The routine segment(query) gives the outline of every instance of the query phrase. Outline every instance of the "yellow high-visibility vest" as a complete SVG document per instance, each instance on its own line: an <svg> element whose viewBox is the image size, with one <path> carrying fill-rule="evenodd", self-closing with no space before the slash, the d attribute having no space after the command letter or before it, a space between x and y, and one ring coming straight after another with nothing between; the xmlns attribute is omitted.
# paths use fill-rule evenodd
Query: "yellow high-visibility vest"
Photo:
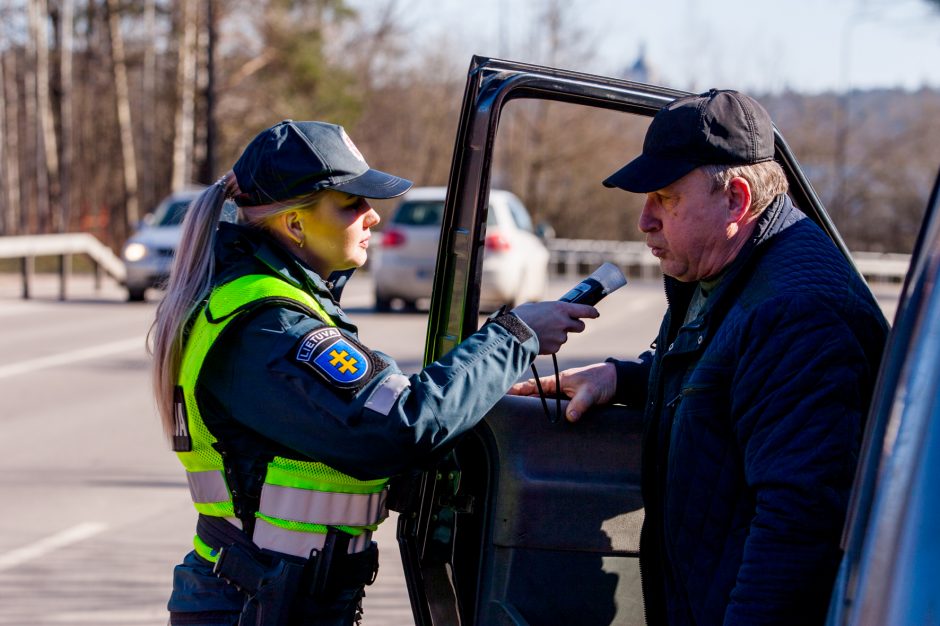
<svg viewBox="0 0 940 626"><path fill-rule="evenodd" d="M365 481L344 474L322 463L280 457L276 457L267 465L252 539L259 547L307 558L312 549L322 549L329 526L335 526L354 537L350 542L349 553L367 548L371 542L371 534L388 515L386 501L388 478ZM222 456L213 446L216 440L203 421L194 395L201 369L209 350L226 326L263 300L288 299L304 305L330 326L336 325L313 296L281 279L267 275L247 275L213 289L206 304L198 313L186 340L178 383L176 414L178 430L185 430L191 440L191 450L176 453L185 468L194 506L200 514L224 518L240 528L241 524L235 515L230 486L227 481ZM210 561L217 561L217 554L196 534L193 543L198 554Z"/></svg>

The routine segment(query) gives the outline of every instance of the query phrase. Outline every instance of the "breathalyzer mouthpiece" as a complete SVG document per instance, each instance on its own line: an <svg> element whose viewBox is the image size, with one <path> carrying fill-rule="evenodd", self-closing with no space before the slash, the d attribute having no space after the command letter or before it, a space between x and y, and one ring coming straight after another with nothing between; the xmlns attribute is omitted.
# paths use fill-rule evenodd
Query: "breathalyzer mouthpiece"
<svg viewBox="0 0 940 626"><path fill-rule="evenodd" d="M593 305L609 294L626 284L627 280L619 268L611 263L605 262L590 275L559 299L562 301Z"/></svg>

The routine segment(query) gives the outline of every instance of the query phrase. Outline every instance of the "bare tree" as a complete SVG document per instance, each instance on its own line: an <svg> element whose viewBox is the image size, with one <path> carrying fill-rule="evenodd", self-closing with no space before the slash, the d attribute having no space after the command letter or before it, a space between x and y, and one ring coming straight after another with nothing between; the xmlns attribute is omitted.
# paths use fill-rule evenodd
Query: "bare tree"
<svg viewBox="0 0 940 626"><path fill-rule="evenodd" d="M50 77L49 72L48 9L46 0L30 0L30 21L32 34L35 39L35 49L37 121L37 131L44 162L40 161L38 172L39 188L37 192L44 209L40 213L40 230L45 231L50 225L59 227L58 205L59 172L58 151L53 114L49 91Z"/></svg>
<svg viewBox="0 0 940 626"><path fill-rule="evenodd" d="M358 142L368 146L366 152L376 167L384 167L402 173L420 185L443 185L447 182L460 104L459 94L462 87L461 64L456 63L445 39L428 42L422 71L414 72L401 61L415 35L402 26L402 4L397 0L387 0L360 23L352 25L345 38L336 44L348 53L344 54L351 64L364 107L361 115L354 123L351 131Z"/></svg>
<svg viewBox="0 0 940 626"><path fill-rule="evenodd" d="M196 27L197 15L194 0L180 0L180 13L182 37L178 53L177 90L179 103L176 113L171 184L172 190L180 189L191 181L193 144L195 81L196 77Z"/></svg>
<svg viewBox="0 0 940 626"><path fill-rule="evenodd" d="M107 0L108 27L111 46L112 66L114 78L115 95L119 127L125 189L125 197L124 230L138 222L140 216L138 201L138 179L131 116L123 39L120 26L120 15L116 0Z"/></svg>
<svg viewBox="0 0 940 626"><path fill-rule="evenodd" d="M73 0L60 0L60 14L59 18L60 36L60 70L59 75L60 97L61 159L58 228L60 232L71 229L71 183L74 164L73 135L73 83L72 78L73 52L74 12Z"/></svg>
<svg viewBox="0 0 940 626"><path fill-rule="evenodd" d="M144 171L148 173L141 188L141 197L145 206L150 207L156 203L155 166L156 101L157 97L156 90L156 0L145 0L144 7L144 30L145 36L142 75L142 156Z"/></svg>
<svg viewBox="0 0 940 626"><path fill-rule="evenodd" d="M200 91L203 95L203 129L200 134L201 154L201 166L198 178L200 182L207 184L211 183L216 174L216 150L217 136L216 113L216 54L218 35L219 8L216 0L205 0L206 14L206 26L204 30L203 43L200 47L204 61L200 83Z"/></svg>
<svg viewBox="0 0 940 626"><path fill-rule="evenodd" d="M31 34L25 47L21 66L22 82L22 101L21 118L18 122L23 130L21 146L21 156L23 165L20 183L23 202L20 215L21 222L20 229L21 233L32 233L38 231L39 215L48 212L48 193L40 193L40 189L47 190L39 178L47 173L41 158L41 148L37 146L38 132L37 114L38 106L37 102L36 71L37 45L33 31L35 4L29 0L27 6L28 29Z"/></svg>
<svg viewBox="0 0 940 626"><path fill-rule="evenodd" d="M102 0L85 0L79 15L79 26L76 31L82 35L76 47L76 75L83 77L75 92L76 121L75 128L76 150L76 177L82 181L76 203L80 226L113 245L120 244L123 236L123 226L127 218L126 196L120 139L114 93L115 86L107 10Z"/></svg>
<svg viewBox="0 0 940 626"><path fill-rule="evenodd" d="M14 221L12 198L10 192L10 181L8 175L2 175L0 179L0 234L12 234L9 230ZM7 151L5 137L5 95L2 90L4 83L4 65L5 55L0 51L0 168L5 168L7 157Z"/></svg>
<svg viewBox="0 0 940 626"><path fill-rule="evenodd" d="M238 127L219 127L220 142L230 155L236 146L243 146L251 132L284 118L305 119L324 119L348 126L352 125L362 112L363 104L359 78L348 64L349 51L341 50L334 56L330 44L334 42L342 24L354 18L343 0L267 0L243 7L238 18L252 21L254 30L243 36L243 43L229 61L236 70L231 75L242 82L226 81L225 93L219 93L219 116L238 120Z"/></svg>
<svg viewBox="0 0 940 626"><path fill-rule="evenodd" d="M2 67L3 79L0 85L2 92L2 101L6 104L4 114L0 121L7 129L3 139L3 176L6 201L6 210L4 222L4 234L16 234L20 231L21 211L21 189L19 173L19 154L20 144L19 140L18 107L19 95L16 78L16 66L14 53L0 56Z"/></svg>

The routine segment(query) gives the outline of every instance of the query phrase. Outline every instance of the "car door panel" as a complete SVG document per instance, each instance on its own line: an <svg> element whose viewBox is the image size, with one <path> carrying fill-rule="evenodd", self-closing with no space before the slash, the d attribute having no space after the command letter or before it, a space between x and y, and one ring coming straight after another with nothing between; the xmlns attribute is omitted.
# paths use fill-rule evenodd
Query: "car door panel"
<svg viewBox="0 0 940 626"><path fill-rule="evenodd" d="M494 408L474 434L476 441L463 449L483 448L491 486L485 500L485 516L489 521L481 536L481 585L478 596L477 624L514 623L640 624L643 620L640 596L638 561L639 535L643 514L639 485L641 413L621 407L605 407L591 412L577 423L549 422L538 399L507 397Z"/></svg>

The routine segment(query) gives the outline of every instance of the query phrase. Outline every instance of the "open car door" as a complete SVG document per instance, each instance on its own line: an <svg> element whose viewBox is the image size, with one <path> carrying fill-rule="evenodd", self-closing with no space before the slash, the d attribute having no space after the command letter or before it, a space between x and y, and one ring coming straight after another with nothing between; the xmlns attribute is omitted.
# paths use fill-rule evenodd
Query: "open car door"
<svg viewBox="0 0 940 626"><path fill-rule="evenodd" d="M579 624L644 624L638 561L639 532L643 517L640 483L641 413L618 406L598 408L576 424L548 420L538 399L505 397L473 432L467 435L437 469L416 478L413 502L400 513L398 535L416 624L442 626L461 624ZM511 101L531 99L554 101L649 119L664 105L685 93L646 85L528 65L474 57L470 67L447 192L427 336L425 363L436 360L479 327L480 282L494 144L504 106ZM794 201L830 235L848 258L848 253L781 136L776 134L777 158L787 173ZM610 163L610 172L622 164Z"/></svg>
<svg viewBox="0 0 940 626"><path fill-rule="evenodd" d="M940 623L940 594L936 591L940 572L940 426L940 238L940 177L938 173L911 259L874 394L843 540L844 557L835 584L827 624L834 626L861 625L919 625Z"/></svg>

